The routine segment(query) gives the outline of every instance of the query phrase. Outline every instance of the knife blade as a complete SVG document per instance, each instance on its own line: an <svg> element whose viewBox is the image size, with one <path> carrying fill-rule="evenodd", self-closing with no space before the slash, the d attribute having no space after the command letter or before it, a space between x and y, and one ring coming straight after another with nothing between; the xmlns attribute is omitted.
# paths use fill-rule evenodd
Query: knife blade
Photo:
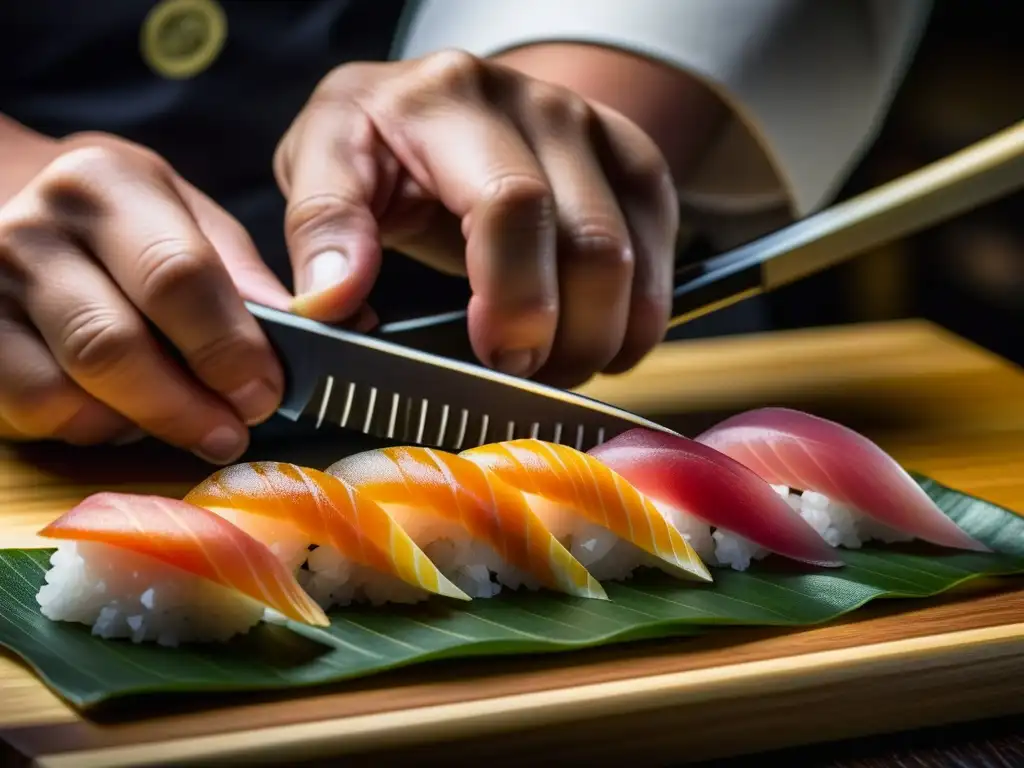
<svg viewBox="0 0 1024 768"><path fill-rule="evenodd" d="M245 305L256 318L286 370L286 392L278 413L289 419L313 418L318 429L327 423L393 441L457 451L505 439L532 437L566 445L585 451L629 429L639 427L675 433L640 416L584 396L497 372L471 363L449 359L362 334L358 334L250 302Z"/></svg>
<svg viewBox="0 0 1024 768"><path fill-rule="evenodd" d="M977 143L897 179L725 253L679 268L675 273L671 328L760 294L764 294L834 266L878 246L915 233L1024 188L1024 120ZM383 324L373 332L375 336L461 360L473 359L464 310Z"/></svg>

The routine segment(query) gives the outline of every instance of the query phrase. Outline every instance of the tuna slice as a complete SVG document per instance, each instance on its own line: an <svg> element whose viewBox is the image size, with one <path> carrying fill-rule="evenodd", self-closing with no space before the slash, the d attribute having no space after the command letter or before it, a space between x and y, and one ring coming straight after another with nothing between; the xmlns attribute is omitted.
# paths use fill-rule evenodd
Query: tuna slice
<svg viewBox="0 0 1024 768"><path fill-rule="evenodd" d="M986 552L991 550L970 536L946 516L906 471L877 445L859 433L832 421L798 411L784 408L763 408L742 413L721 422L696 438L700 442L740 462L769 483L820 494L884 525L933 544L954 548Z"/></svg>
<svg viewBox="0 0 1024 768"><path fill-rule="evenodd" d="M687 438L645 429L632 429L591 450L590 454L620 475L642 493L663 505L700 520L713 527L741 537L771 552L799 561L826 567L837 567L843 564L839 554L765 482L753 472L736 461L706 446Z"/></svg>

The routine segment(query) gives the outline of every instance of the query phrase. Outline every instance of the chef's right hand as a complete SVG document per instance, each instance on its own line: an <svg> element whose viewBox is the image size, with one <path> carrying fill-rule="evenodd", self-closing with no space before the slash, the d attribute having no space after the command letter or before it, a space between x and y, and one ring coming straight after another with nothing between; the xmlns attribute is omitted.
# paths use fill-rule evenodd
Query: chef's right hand
<svg viewBox="0 0 1024 768"><path fill-rule="evenodd" d="M57 156L0 209L0 419L18 438L54 438L75 444L118 442L144 432L219 464L233 461L248 447L248 425L259 423L275 412L283 390L282 373L276 357L241 297L286 310L292 297L264 265L247 233L235 219L175 173L165 160L140 146L107 135L77 135L59 143ZM166 337L186 364L175 362L150 330L150 323Z"/></svg>

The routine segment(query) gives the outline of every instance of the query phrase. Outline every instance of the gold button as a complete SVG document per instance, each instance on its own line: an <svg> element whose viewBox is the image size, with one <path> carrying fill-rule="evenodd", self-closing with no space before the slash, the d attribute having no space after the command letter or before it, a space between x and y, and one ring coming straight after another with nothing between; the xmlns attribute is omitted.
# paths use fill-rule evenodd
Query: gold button
<svg viewBox="0 0 1024 768"><path fill-rule="evenodd" d="M141 30L141 52L146 62L157 74L170 79L185 79L194 77L207 69L216 59L222 50L227 34L227 22L225 13L215 0L161 0L147 15Z"/></svg>

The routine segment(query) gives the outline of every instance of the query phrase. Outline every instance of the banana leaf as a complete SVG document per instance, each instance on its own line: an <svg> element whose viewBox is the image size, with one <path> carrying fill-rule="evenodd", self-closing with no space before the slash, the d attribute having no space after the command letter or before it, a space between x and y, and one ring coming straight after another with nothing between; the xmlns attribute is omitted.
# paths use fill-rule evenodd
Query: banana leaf
<svg viewBox="0 0 1024 768"><path fill-rule="evenodd" d="M683 638L709 632L728 632L728 626L810 626L829 622L879 598L928 598L978 578L1024 574L1024 517L921 476L915 478L953 520L997 552L993 554L953 552L925 546L871 546L844 553L848 565L840 569L809 570L771 556L744 573L715 568L713 585L684 584L661 575L640 575L628 582L606 584L610 602L569 598L545 592L503 594L493 599L462 603L437 599L420 605L336 610L329 629L263 624L226 645L169 647L96 639L85 625L51 622L40 615L34 597L42 583L51 550L0 550L0 644L24 660L54 691L76 706L86 707L136 694L203 693L292 689L349 680L413 664L446 658L562 651L668 636Z"/></svg>

